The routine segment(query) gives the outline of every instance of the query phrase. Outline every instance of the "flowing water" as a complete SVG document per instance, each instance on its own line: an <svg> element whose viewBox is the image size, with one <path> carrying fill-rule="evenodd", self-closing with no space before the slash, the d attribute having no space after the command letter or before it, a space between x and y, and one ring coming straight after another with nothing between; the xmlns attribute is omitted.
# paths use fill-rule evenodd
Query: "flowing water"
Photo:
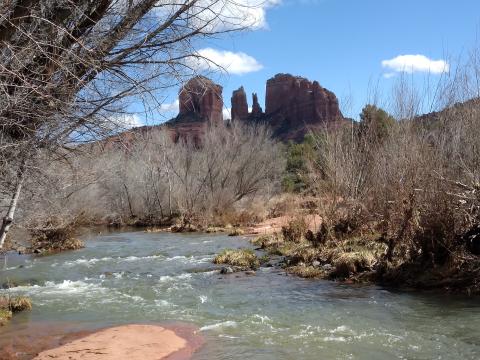
<svg viewBox="0 0 480 360"><path fill-rule="evenodd" d="M78 328L87 329L126 323L175 321L194 324L205 339L205 345L192 357L198 360L229 359L480 359L480 300L473 298L452 297L440 294L420 294L393 292L374 286L354 286L325 281L306 280L290 276L276 268L261 268L254 277L241 274L220 275L211 262L215 253L223 249L249 246L246 240L218 235L127 232L90 236L83 250L42 257L9 257L6 266L0 272L0 283L10 280L32 284L7 290L10 294L31 296L34 310L16 315L11 325L0 329L0 337L10 336L15 329L37 323L76 324Z"/></svg>

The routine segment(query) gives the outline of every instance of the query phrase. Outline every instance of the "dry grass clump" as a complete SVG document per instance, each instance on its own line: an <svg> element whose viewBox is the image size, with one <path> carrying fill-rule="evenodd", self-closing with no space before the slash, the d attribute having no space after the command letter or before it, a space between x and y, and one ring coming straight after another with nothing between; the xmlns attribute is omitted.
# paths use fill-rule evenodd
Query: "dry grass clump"
<svg viewBox="0 0 480 360"><path fill-rule="evenodd" d="M287 268L287 272L298 276L302 278L321 278L325 277L325 271L322 270L318 268L312 266L308 266L296 265L295 266L291 266Z"/></svg>
<svg viewBox="0 0 480 360"><path fill-rule="evenodd" d="M285 241L290 242L294 242L298 243L303 239L308 227L304 217L299 216L289 221L288 225L282 227L282 234Z"/></svg>
<svg viewBox="0 0 480 360"><path fill-rule="evenodd" d="M345 252L337 254L337 256L333 258L331 263L335 267L333 272L332 272L331 276L337 278L346 278L351 275L366 271L369 271L373 269L374 265L378 262L378 258L370 251L365 250L358 252Z"/></svg>
<svg viewBox="0 0 480 360"><path fill-rule="evenodd" d="M21 297L16 297L0 296L0 326L5 326L12 317L14 313L16 313L27 310L31 310L32 306L31 302L29 298L20 296Z"/></svg>
<svg viewBox="0 0 480 360"><path fill-rule="evenodd" d="M29 230L32 236L32 240L31 251L38 253L49 253L70 250L76 250L84 247L84 243L75 237L75 230L77 226L77 223L76 219L63 219L57 216L53 216L43 220L32 222L29 227Z"/></svg>
<svg viewBox="0 0 480 360"><path fill-rule="evenodd" d="M267 249L284 243L283 238L278 237L276 234L272 234L268 235L262 235L251 240L250 241L253 245L257 246L263 249Z"/></svg>
<svg viewBox="0 0 480 360"><path fill-rule="evenodd" d="M10 310L14 313L32 309L32 304L30 299L26 297L20 296L16 297L10 298L9 305Z"/></svg>
<svg viewBox="0 0 480 360"><path fill-rule="evenodd" d="M2 308L0 308L0 326L5 326L9 321L12 317L12 313L10 310Z"/></svg>
<svg viewBox="0 0 480 360"><path fill-rule="evenodd" d="M229 232L228 236L240 236L244 234L244 231L241 229L236 227L234 228Z"/></svg>
<svg viewBox="0 0 480 360"><path fill-rule="evenodd" d="M214 258L213 263L216 264L224 264L242 268L245 269L251 269L256 270L260 266L260 262L258 258L254 252L250 249L225 249Z"/></svg>
<svg viewBox="0 0 480 360"><path fill-rule="evenodd" d="M205 232L208 233L217 233L226 232L226 229L222 227L210 226L206 228Z"/></svg>
<svg viewBox="0 0 480 360"><path fill-rule="evenodd" d="M321 250L313 247L310 244L304 243L299 246L283 247L283 249L286 253L286 254L290 259L290 263L295 264L303 263L306 264L311 264L315 261L321 259Z"/></svg>

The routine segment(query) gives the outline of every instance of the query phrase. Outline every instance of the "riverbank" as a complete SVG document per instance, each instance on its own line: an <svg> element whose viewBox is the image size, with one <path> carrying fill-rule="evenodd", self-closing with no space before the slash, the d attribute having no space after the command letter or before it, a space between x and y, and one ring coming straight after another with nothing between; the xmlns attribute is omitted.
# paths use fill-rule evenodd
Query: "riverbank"
<svg viewBox="0 0 480 360"><path fill-rule="evenodd" d="M389 242L377 231L364 226L352 231L350 226L336 226L332 229L325 227L319 214L308 214L304 213L272 217L248 226L233 226L228 224L222 227L181 226L177 225L154 227L156 226L84 227L83 232L97 235L119 231L133 230L155 233L225 234L231 236L243 236L252 240L256 249L264 252L259 254L260 263L264 266L280 268L290 274L305 278L331 280L346 283L368 283L400 289L433 290L455 293L476 294L480 293L480 284L478 280L480 273L480 257L469 251L468 247L462 246L451 247L449 259L434 263L421 256L414 257L405 249L398 247L395 261L388 260ZM219 261L235 267L220 269L228 273L245 268L249 274L255 269ZM51 254L43 251L42 255ZM406 252L402 257L400 251Z"/></svg>

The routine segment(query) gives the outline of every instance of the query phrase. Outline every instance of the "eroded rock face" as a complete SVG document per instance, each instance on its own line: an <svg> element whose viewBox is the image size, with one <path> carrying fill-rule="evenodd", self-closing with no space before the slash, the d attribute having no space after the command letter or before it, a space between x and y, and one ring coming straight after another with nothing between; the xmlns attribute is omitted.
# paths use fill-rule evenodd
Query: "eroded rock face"
<svg viewBox="0 0 480 360"><path fill-rule="evenodd" d="M253 102L252 107L252 111L251 113L252 117L257 118L263 115L263 111L258 101L258 97L256 93L253 93L252 96L252 100Z"/></svg>
<svg viewBox="0 0 480 360"><path fill-rule="evenodd" d="M222 92L223 88L204 76L197 76L188 81L182 88L179 93L179 114L177 118L191 117L196 120L209 122L213 124L218 124L223 123L223 116L222 112L223 106Z"/></svg>
<svg viewBox="0 0 480 360"><path fill-rule="evenodd" d="M264 113L259 103L257 93L252 93L252 109L250 114L245 89L241 87L233 92L231 99L231 117L233 121L254 122L266 123L271 127L273 135L279 139L285 141L290 140L301 141L308 132L322 129L326 126L336 126L345 121L340 111L338 101L335 94L324 88L316 81L309 81L308 79L287 74L278 74L266 82L266 107ZM198 76L188 81L179 93L180 110L178 116L166 124L172 131L172 135L176 141L182 137L190 137L199 143L207 126L224 126L222 110L223 108L222 87L202 76Z"/></svg>
<svg viewBox="0 0 480 360"><path fill-rule="evenodd" d="M282 140L289 140L302 141L307 132L322 129L326 126L337 126L345 121L339 107L338 101L334 93L324 88L316 81L309 81L308 79L287 74L277 74L266 82L266 108L264 113L258 101L257 94L253 94L252 112L246 116L245 111L248 107L243 87L233 93L232 100L232 118L237 117L242 120L246 118L250 122L264 122L270 126L274 136Z"/></svg>
<svg viewBox="0 0 480 360"><path fill-rule="evenodd" d="M245 122L248 118L249 113L248 110L248 106L246 94L244 90L243 86L233 92L231 100L231 120L234 121L240 120Z"/></svg>
<svg viewBox="0 0 480 360"><path fill-rule="evenodd" d="M206 129L210 126L224 126L223 117L223 103L222 92L223 88L204 76L197 76L188 81L181 89L179 93L179 113L177 117L169 121L165 125L169 130L174 141L178 141L181 139L192 141L196 144L200 144Z"/></svg>
<svg viewBox="0 0 480 360"><path fill-rule="evenodd" d="M335 94L320 86L316 80L312 82L305 78L293 76L289 74L278 74L267 81L266 92L266 116L282 115L285 121L292 125L307 124L316 124L325 123L344 118L340 111L338 101ZM283 121L279 119L276 121Z"/></svg>

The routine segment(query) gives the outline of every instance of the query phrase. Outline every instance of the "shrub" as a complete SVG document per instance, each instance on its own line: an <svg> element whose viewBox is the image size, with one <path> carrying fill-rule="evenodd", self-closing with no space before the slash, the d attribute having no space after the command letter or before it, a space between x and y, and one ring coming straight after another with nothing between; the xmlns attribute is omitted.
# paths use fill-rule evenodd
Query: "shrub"
<svg viewBox="0 0 480 360"><path fill-rule="evenodd" d="M6 309L0 308L0 326L3 326L7 324L8 322L12 317L12 313L10 310Z"/></svg>
<svg viewBox="0 0 480 360"><path fill-rule="evenodd" d="M304 217L297 217L288 222L287 226L282 226L282 234L286 242L287 241L298 243L302 240L308 228Z"/></svg>
<svg viewBox="0 0 480 360"><path fill-rule="evenodd" d="M32 304L30 299L29 298L20 296L21 297L15 297L10 299L9 304L9 309L13 312L11 313L15 313L27 310L31 310L32 308Z"/></svg>
<svg viewBox="0 0 480 360"><path fill-rule="evenodd" d="M5 296L0 296L0 326L6 325L11 318L13 314L19 312L32 309L32 305L30 299L25 297L13 297L13 298Z"/></svg>
<svg viewBox="0 0 480 360"><path fill-rule="evenodd" d="M32 222L29 227L29 230L32 236L32 251L44 253L69 250L75 250L85 247L82 241L74 237L77 224L76 219L63 219L57 216L52 216L45 219Z"/></svg>
<svg viewBox="0 0 480 360"><path fill-rule="evenodd" d="M365 271L372 269L377 260L373 253L369 251L362 251L358 252L344 252L339 254L331 260L334 266L335 266L335 270L332 274L333 277L346 278L350 275Z"/></svg>
<svg viewBox="0 0 480 360"><path fill-rule="evenodd" d="M324 272L320 269L310 266L302 266L296 265L298 266L292 266L287 269L288 273L290 273L298 276L304 278L316 278L325 276Z"/></svg>
<svg viewBox="0 0 480 360"><path fill-rule="evenodd" d="M238 228L233 228L231 232L229 232L228 236L240 236L244 234L244 231L242 229Z"/></svg>
<svg viewBox="0 0 480 360"><path fill-rule="evenodd" d="M262 235L258 237L251 240L250 241L253 245L257 246L263 249L269 248L273 246L277 246L281 243L283 243L283 239L279 239L275 234L270 234L272 235Z"/></svg>

